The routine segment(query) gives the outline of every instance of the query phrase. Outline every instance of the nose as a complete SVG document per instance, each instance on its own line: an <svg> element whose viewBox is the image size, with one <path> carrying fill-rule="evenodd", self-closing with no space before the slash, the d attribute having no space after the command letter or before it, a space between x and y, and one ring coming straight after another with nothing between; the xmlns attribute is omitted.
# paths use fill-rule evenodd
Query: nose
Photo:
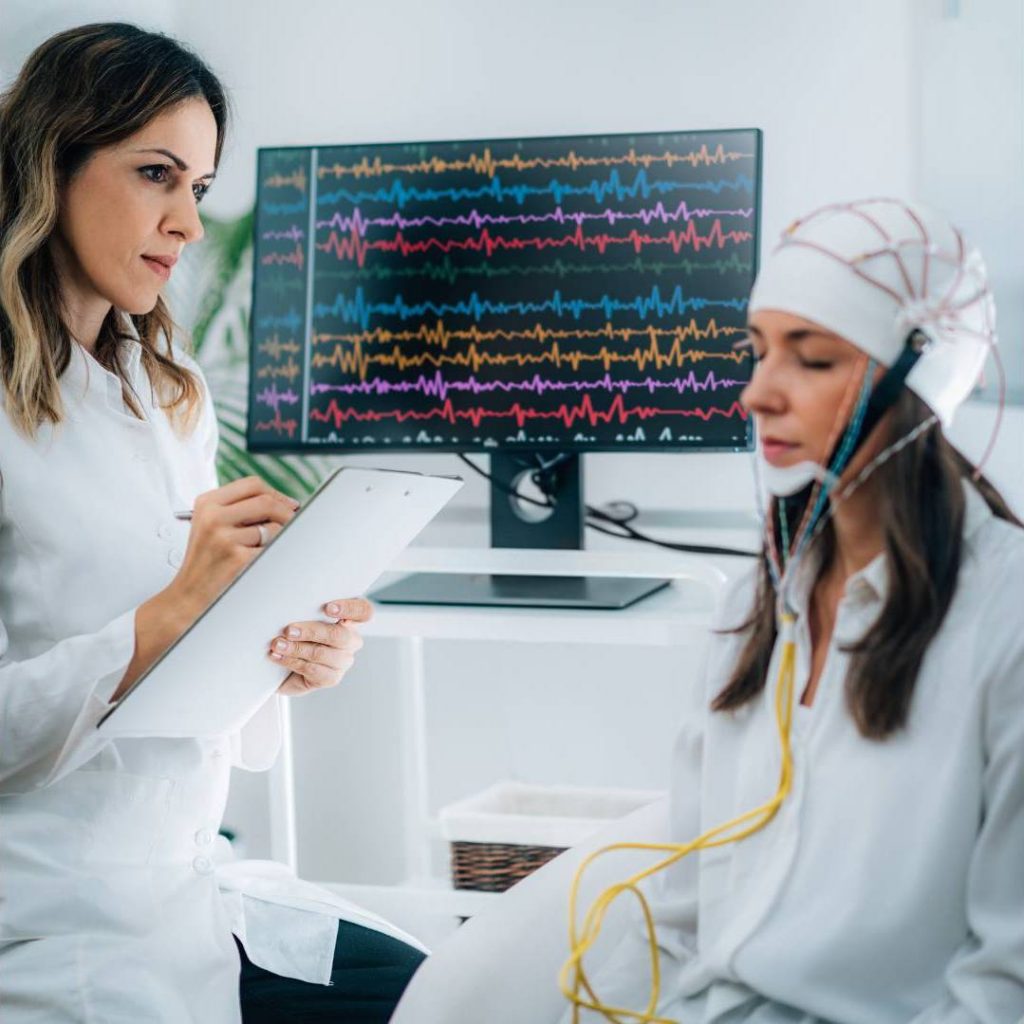
<svg viewBox="0 0 1024 1024"><path fill-rule="evenodd" d="M173 207L166 217L164 229L167 233L177 236L185 244L198 241L204 236L204 228L200 218L196 201L189 186L188 190L183 189L176 194Z"/></svg>
<svg viewBox="0 0 1024 1024"><path fill-rule="evenodd" d="M740 401L744 408L755 414L770 414L785 411L785 397L775 378L774 374L766 359L755 363L752 377L740 395Z"/></svg>

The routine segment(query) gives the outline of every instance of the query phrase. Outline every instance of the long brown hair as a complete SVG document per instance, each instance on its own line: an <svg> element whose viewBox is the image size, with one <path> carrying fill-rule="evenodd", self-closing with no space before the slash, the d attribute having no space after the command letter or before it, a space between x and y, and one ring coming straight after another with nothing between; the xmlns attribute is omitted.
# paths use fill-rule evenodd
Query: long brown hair
<svg viewBox="0 0 1024 1024"><path fill-rule="evenodd" d="M58 218L61 189L97 148L115 144L141 130L152 118L186 100L201 96L209 103L217 125L216 159L220 158L227 119L227 99L221 84L203 62L174 40L124 23L85 25L50 37L29 56L16 80L0 98L0 370L7 413L18 430L32 438L42 422L61 423L63 411L58 382L71 358L73 342L63 318L60 285L50 243ZM135 416L142 416L118 359L118 341L128 335L129 323L142 345L142 363L180 431L196 421L202 398L198 380L188 369L175 362L171 345L174 324L161 297L151 313L130 315L112 307L101 327L94 351L98 361L120 377L127 404Z"/></svg>
<svg viewBox="0 0 1024 1024"><path fill-rule="evenodd" d="M890 584L880 615L860 640L841 649L852 655L846 682L846 705L863 737L882 740L906 726L917 677L927 648L941 626L954 596L962 557L962 535L965 507L962 480L970 478L996 516L1022 526L998 491L982 476L975 477L975 467L947 441L936 423L878 467L879 514L884 535L884 551ZM728 632L748 635L730 679L711 704L714 711L732 710L745 704L763 690L776 637L775 597L766 555L762 555L753 610L748 620ZM889 416L889 437L903 438L931 416L929 408L905 388ZM830 568L836 549L835 531L829 520L816 540L819 576ZM810 489L795 500L789 514L799 523L810 495ZM776 547L782 546L781 521L773 514Z"/></svg>

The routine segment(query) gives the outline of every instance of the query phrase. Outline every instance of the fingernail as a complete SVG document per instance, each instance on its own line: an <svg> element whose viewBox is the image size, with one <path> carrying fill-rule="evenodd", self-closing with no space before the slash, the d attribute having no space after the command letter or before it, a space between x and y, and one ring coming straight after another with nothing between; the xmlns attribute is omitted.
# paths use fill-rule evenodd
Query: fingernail
<svg viewBox="0 0 1024 1024"><path fill-rule="evenodd" d="M281 660L282 655L275 651L271 651L270 654L271 657L276 660Z"/></svg>
<svg viewBox="0 0 1024 1024"><path fill-rule="evenodd" d="M276 640L274 645L277 651L286 651L289 645L286 640L281 639Z"/></svg>
<svg viewBox="0 0 1024 1024"><path fill-rule="evenodd" d="M340 610L339 606L335 603L331 603L327 605L326 609L329 614L335 615L339 614Z"/></svg>
<svg viewBox="0 0 1024 1024"><path fill-rule="evenodd" d="M298 638L300 635L300 630L293 626L286 629L286 635L291 638Z"/></svg>

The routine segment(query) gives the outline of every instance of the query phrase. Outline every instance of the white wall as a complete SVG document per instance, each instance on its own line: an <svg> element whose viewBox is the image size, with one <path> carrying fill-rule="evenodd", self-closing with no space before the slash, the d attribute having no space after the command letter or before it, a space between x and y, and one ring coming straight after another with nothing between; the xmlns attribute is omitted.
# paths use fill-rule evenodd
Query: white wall
<svg viewBox="0 0 1024 1024"><path fill-rule="evenodd" d="M763 237L767 246L791 218L826 200L875 194L916 195L952 211L985 251L996 282L1009 369L1024 383L1022 272L1022 14L1018 0L587 0L302 0L285 8L268 0L46 3L0 0L0 74L11 75L32 45L60 27L100 18L128 18L176 33L206 57L233 92L238 117L218 181L207 202L212 214L238 213L254 201L254 148L269 145L757 126L765 131ZM647 709L671 707L690 670L664 653L621 650L594 652L548 647L435 644L429 650L431 724L438 740L436 804L511 772L541 780L663 785L672 719ZM366 650L343 688L298 703L301 865L307 876L367 881L396 879L402 872L398 818L385 810L397 803L395 650L383 642ZM628 496L645 509L746 509L753 499L746 456L627 455L587 457L588 498L597 501ZM228 816L244 830L254 853L265 851L262 779L240 777ZM448 528L440 525L432 536L484 544L484 487L471 479ZM1023 510L1024 488L1018 455L1024 417L1018 410L1007 422L992 467ZM957 436L976 455L983 446L994 410L982 404L968 410ZM458 466L450 456L408 456L389 464L451 473ZM590 729L602 757L586 753Z"/></svg>

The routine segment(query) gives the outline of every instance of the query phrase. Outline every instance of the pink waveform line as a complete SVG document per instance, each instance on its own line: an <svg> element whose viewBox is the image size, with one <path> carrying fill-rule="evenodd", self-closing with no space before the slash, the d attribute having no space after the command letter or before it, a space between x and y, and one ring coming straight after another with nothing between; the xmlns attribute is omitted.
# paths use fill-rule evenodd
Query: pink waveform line
<svg viewBox="0 0 1024 1024"><path fill-rule="evenodd" d="M735 215L748 218L753 214L753 208L724 209L690 208L685 201L680 202L672 212L659 201L654 207L635 211L621 211L608 208L599 212L565 212L559 204L552 212L541 214L481 214L475 208L466 214L437 217L433 216L405 217L399 212L383 217L364 217L358 206L349 217L335 212L330 219L316 221L316 227L338 229L345 231L354 230L362 238L372 226L405 228L427 226L436 227L449 225L470 226L478 229L487 224L498 225L553 222L558 224L573 223L579 226L588 221L605 221L611 226L621 220L641 220L645 226L656 220L665 223L682 220L688 221L696 217Z"/></svg>
<svg viewBox="0 0 1024 1024"><path fill-rule="evenodd" d="M279 231L275 230L266 231L261 234L261 239L266 240L279 240L288 239L299 243L305 236L304 231L296 225L291 225L288 229Z"/></svg>
<svg viewBox="0 0 1024 1024"><path fill-rule="evenodd" d="M281 404L290 405L296 404L300 400L300 395L290 389L282 392L277 390L276 385L272 385L256 395L257 401L274 409L276 412Z"/></svg>
<svg viewBox="0 0 1024 1024"><path fill-rule="evenodd" d="M416 392L445 401L450 391L471 393L475 395L497 392L529 391L540 395L550 391L574 391L578 393L592 390L619 391L624 394L632 390L642 389L653 395L660 390L673 390L680 394L687 391L702 392L743 385L746 381L718 377L710 370L701 381L693 370L685 376L671 381L657 380L649 376L642 380L614 380L609 373L593 381L569 381L551 380L536 373L531 379L520 381L479 381L474 374L464 381L449 381L438 371L432 375L420 375L417 380L393 382L377 378L356 383L338 384L313 382L310 386L310 395L333 392L351 395L383 395Z"/></svg>

